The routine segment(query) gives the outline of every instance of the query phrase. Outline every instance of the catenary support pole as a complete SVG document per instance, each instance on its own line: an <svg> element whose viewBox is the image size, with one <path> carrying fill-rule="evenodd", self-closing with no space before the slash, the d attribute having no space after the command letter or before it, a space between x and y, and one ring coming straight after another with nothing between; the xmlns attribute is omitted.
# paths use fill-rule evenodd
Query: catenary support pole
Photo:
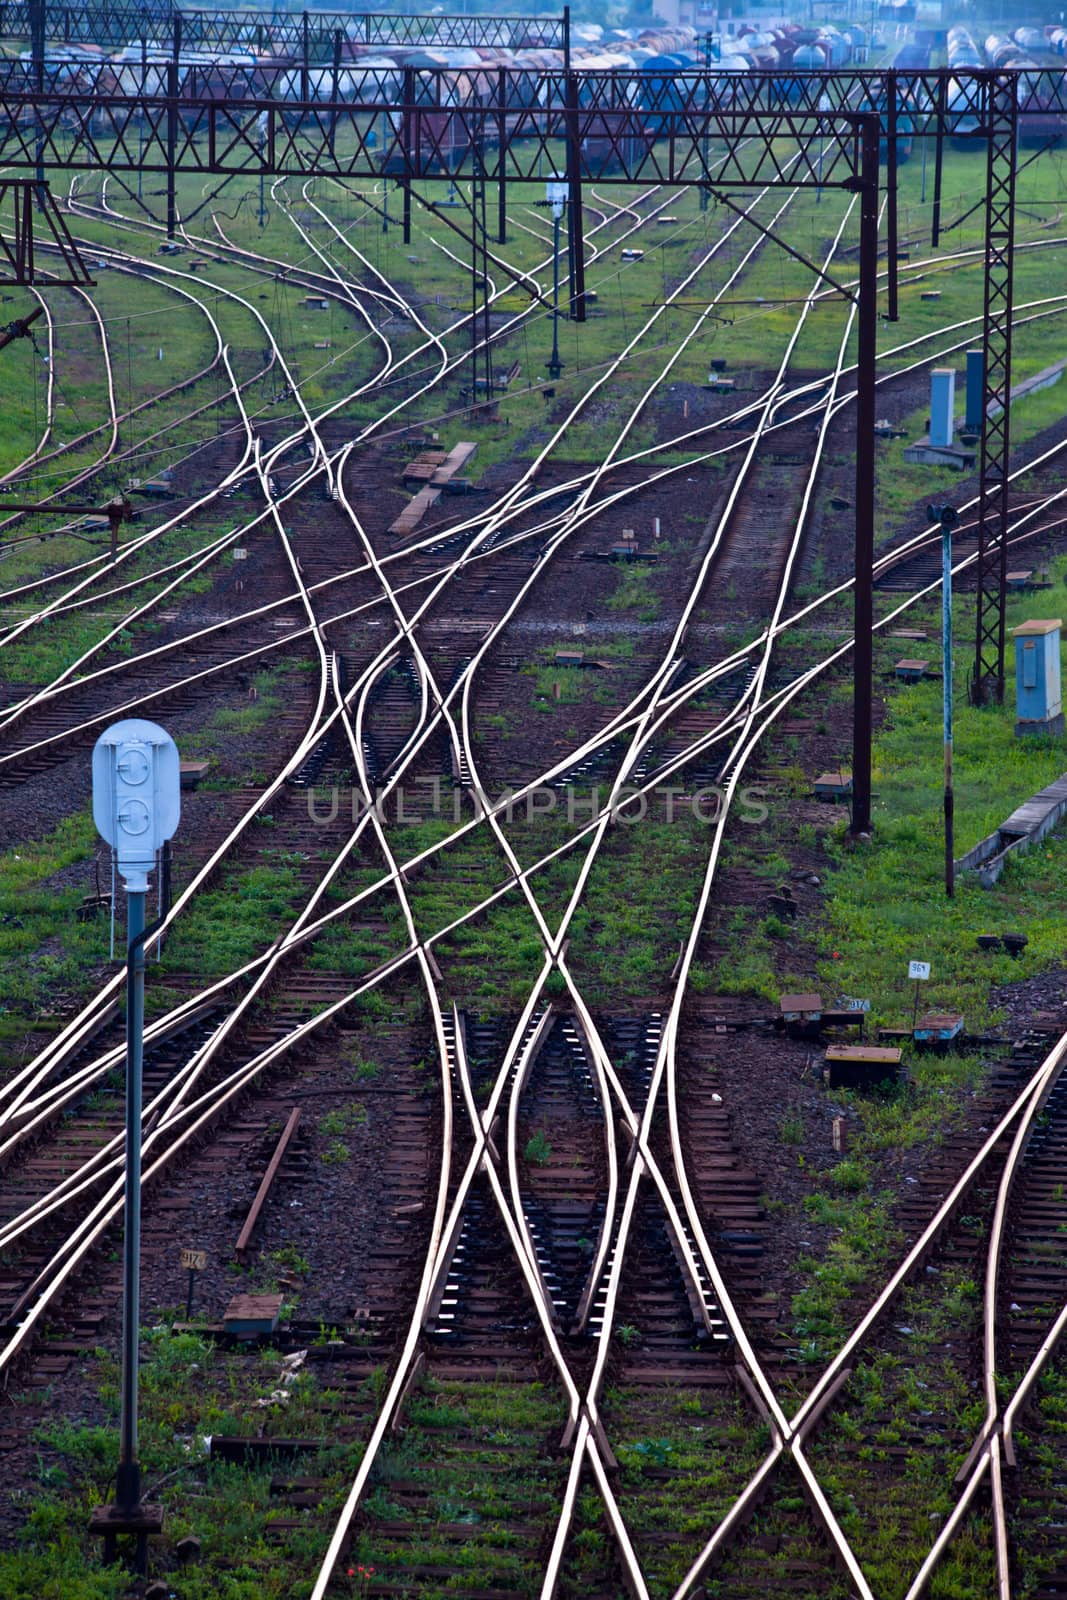
<svg viewBox="0 0 1067 1600"><path fill-rule="evenodd" d="M41 95L44 91L44 62L46 29L45 0L30 0L31 61L34 87L37 94ZM39 185L45 181L45 172L43 158L43 137L39 135L37 145L37 155L36 178Z"/></svg>
<svg viewBox="0 0 1067 1600"><path fill-rule="evenodd" d="M497 94L499 110L497 136L497 242L504 245L507 241L507 203L506 180L507 136L507 116L506 111L508 88L508 74L502 67L498 72Z"/></svg>
<svg viewBox="0 0 1067 1600"><path fill-rule="evenodd" d="M886 177L887 255L887 312L890 323L898 321L898 140L899 135L898 114L898 86L896 73L891 71L887 75Z"/></svg>
<svg viewBox="0 0 1067 1600"><path fill-rule="evenodd" d="M945 883L946 893L950 898L954 896L955 862L954 857L953 719L952 598L952 521L942 515L942 577L943 699Z"/></svg>
<svg viewBox="0 0 1067 1600"><path fill-rule="evenodd" d="M586 319L584 264L584 235L581 167L581 149L578 80L575 73L567 72L565 82L566 170L568 185L568 206L567 210L570 276L570 315L572 320L583 323Z"/></svg>
<svg viewBox="0 0 1067 1600"><path fill-rule="evenodd" d="M970 693L974 704L1002 704L1005 687L1006 599L1011 439L1011 391L1015 197L1017 161L1017 73L1006 71L985 74L985 130L988 142L985 205L985 264L983 330L983 387L979 464L978 545L975 654Z"/></svg>
<svg viewBox="0 0 1067 1600"><path fill-rule="evenodd" d="M873 714L873 601L875 377L877 324L879 117L867 115L860 119L858 132L861 145L861 195L856 402L854 661L853 788L851 833L857 835L871 832L871 753Z"/></svg>
<svg viewBox="0 0 1067 1600"><path fill-rule="evenodd" d="M332 98L335 107L339 99L339 87L343 40L342 29L334 29L332 60ZM337 112L334 108L331 113L330 125L329 146L331 157L335 156L336 146Z"/></svg>
<svg viewBox="0 0 1067 1600"><path fill-rule="evenodd" d="M553 341L551 357L548 369L550 378L556 380L560 377L562 369L559 352L558 335L559 308L560 258L560 215L554 209L553 214L553 308L552 313Z"/></svg>
<svg viewBox="0 0 1067 1600"><path fill-rule="evenodd" d="M938 80L936 102L934 183L933 189L931 247L935 249L939 246L942 192L943 161L947 99L945 78L942 74Z"/></svg>
<svg viewBox="0 0 1067 1600"><path fill-rule="evenodd" d="M166 183L167 232L168 240L174 240L177 224L176 181L178 118L178 105L180 89L180 56L182 44L182 24L180 12L174 14L172 58L167 68L167 101L166 120L167 160Z"/></svg>
<svg viewBox="0 0 1067 1600"><path fill-rule="evenodd" d="M409 244L411 236L411 178L414 153L418 151L421 132L416 105L415 72L410 68L405 68L403 75L403 97L404 107L401 124L402 132L402 208L403 244ZM387 231L387 219L383 224L383 232Z"/></svg>

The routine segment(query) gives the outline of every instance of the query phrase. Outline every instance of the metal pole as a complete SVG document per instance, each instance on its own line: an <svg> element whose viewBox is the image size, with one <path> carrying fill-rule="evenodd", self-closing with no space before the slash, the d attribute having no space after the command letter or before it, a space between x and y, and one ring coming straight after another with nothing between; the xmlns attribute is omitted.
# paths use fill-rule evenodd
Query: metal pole
<svg viewBox="0 0 1067 1600"><path fill-rule="evenodd" d="M704 180L699 191L699 208L701 212L707 212L710 202L710 196L708 187L709 141L707 133L707 119L705 119L701 151L702 175ZM704 34L703 42L704 70L710 74L711 60L711 31ZM817 201L819 196L817 191Z"/></svg>
<svg viewBox="0 0 1067 1600"><path fill-rule="evenodd" d="M175 238L177 218L176 193L176 158L179 80L179 65L182 35L182 25L180 13L176 11L174 18L172 59L167 68L168 88L167 121L167 170L166 179L167 236L170 241Z"/></svg>
<svg viewBox="0 0 1067 1600"><path fill-rule="evenodd" d="M498 150L497 173L497 242L504 245L507 241L506 222L506 167L507 121L506 109L507 99L507 72L502 67L498 72Z"/></svg>
<svg viewBox="0 0 1067 1600"><path fill-rule="evenodd" d="M404 244L409 244L411 235L411 202L412 142L417 132L421 133L416 122L413 128L415 97L415 76L413 68L404 68L403 85L404 108L402 116L403 142L402 219Z"/></svg>
<svg viewBox="0 0 1067 1600"><path fill-rule="evenodd" d="M920 202L924 206L926 202L927 147L928 141L925 131L922 137L921 191Z"/></svg>
<svg viewBox="0 0 1067 1600"><path fill-rule="evenodd" d="M568 72L565 79L566 135L566 161L568 188L568 227L570 278L570 314L573 321L584 322L586 314L584 272L584 251L578 82L576 74Z"/></svg>
<svg viewBox="0 0 1067 1600"><path fill-rule="evenodd" d="M898 205L897 144L898 134L896 73L890 71L887 76L886 179L887 201L887 243L888 321L898 322Z"/></svg>
<svg viewBox="0 0 1067 1600"><path fill-rule="evenodd" d="M942 598L944 785L945 885L947 897L954 897L954 800L953 777L953 688L952 631L952 524L942 517Z"/></svg>
<svg viewBox="0 0 1067 1600"><path fill-rule="evenodd" d="M138 119L138 172L137 176L138 186L138 200L142 198L144 132L144 120L143 116ZM143 37L141 41L141 95L146 97L148 93L147 76L147 39Z"/></svg>
<svg viewBox="0 0 1067 1600"><path fill-rule="evenodd" d="M935 162L932 220L931 247L938 248L939 244L942 190L943 155L946 109L946 77L942 74L938 78L936 109Z"/></svg>
<svg viewBox="0 0 1067 1600"><path fill-rule="evenodd" d="M1015 178L1016 171L1017 91L1014 71L984 76L986 130L988 139L985 208L985 272L983 330L983 387L979 474L978 524L979 528L975 659L970 693L974 704L1003 703L1005 682L1006 592L1009 506Z"/></svg>
<svg viewBox="0 0 1067 1600"><path fill-rule="evenodd" d="M331 97L335 108L338 101L339 89L339 79L342 49L342 33L340 29L336 29L334 33L332 71L332 92ZM337 113L335 109L331 111L329 142L329 150L332 159L335 155L335 151L337 120Z"/></svg>
<svg viewBox="0 0 1067 1600"><path fill-rule="evenodd" d="M120 1455L116 1481L116 1501L125 1512L135 1511L140 1503L140 1469L138 1459L138 1418L139 1296L142 1110L142 1065L144 1010L144 971L145 891L128 893L127 1013L126 1030L126 1078L124 1278Z"/></svg>
<svg viewBox="0 0 1067 1600"><path fill-rule="evenodd" d="M553 246L554 268L553 305L553 345L549 368L549 376L556 381L561 375L562 365L560 360L558 343L560 239L560 215L553 209Z"/></svg>
<svg viewBox="0 0 1067 1600"><path fill-rule="evenodd" d="M44 95L44 60L46 27L45 0L30 0L31 53L34 88L37 95ZM41 122L42 112L38 110L37 115L39 124L36 153L37 158L36 177L38 184L43 184L45 180L43 153L44 137Z"/></svg>
<svg viewBox="0 0 1067 1600"><path fill-rule="evenodd" d="M871 832L871 781L873 706L873 590L875 454L874 450L878 248L878 153L880 122L878 115L864 115L860 121L861 165L861 193L856 400L854 663L853 794L851 832L855 835Z"/></svg>

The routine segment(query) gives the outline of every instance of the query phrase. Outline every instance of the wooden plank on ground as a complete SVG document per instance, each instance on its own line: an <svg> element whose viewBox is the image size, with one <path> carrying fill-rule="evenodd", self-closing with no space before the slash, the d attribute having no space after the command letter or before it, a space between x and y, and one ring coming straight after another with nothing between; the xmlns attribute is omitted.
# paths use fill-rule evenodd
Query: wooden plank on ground
<svg viewBox="0 0 1067 1600"><path fill-rule="evenodd" d="M426 513L440 498L442 490L427 485L417 493L391 525L388 531L391 535L404 535L414 532Z"/></svg>
<svg viewBox="0 0 1067 1600"><path fill-rule="evenodd" d="M238 1239L236 1249L237 1259L242 1259L249 1246L255 1228L269 1192L280 1167L287 1148L301 1118L300 1108L293 1108L278 1141Z"/></svg>
<svg viewBox="0 0 1067 1600"><path fill-rule="evenodd" d="M461 441L449 451L445 460L433 475L432 483L436 485L444 485L464 467L477 450L477 442Z"/></svg>

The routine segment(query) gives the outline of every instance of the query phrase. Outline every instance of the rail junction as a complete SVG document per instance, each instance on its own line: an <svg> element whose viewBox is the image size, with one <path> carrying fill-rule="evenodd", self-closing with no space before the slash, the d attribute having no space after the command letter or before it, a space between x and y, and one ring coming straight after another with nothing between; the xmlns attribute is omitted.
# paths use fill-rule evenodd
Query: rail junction
<svg viewBox="0 0 1067 1600"><path fill-rule="evenodd" d="M1021 997L1016 1026L973 1042L984 1067L916 1066L903 1104L925 1136L881 1163L892 1113L848 1095L834 1113L857 1131L824 1175L829 1107L808 1036L790 1037L761 979L733 984L745 920L820 943L820 878L851 852L880 850L872 744L884 713L884 653L938 595L940 532L926 517L881 521L879 415L916 412L930 369L978 343L984 355L975 472L959 496L954 581L973 603L970 699L999 716L1014 563L1062 552L1062 422L1011 443L1013 350L1058 329L1067 295L1016 289L1064 257L1059 210L1019 229L1027 118L1049 118L1048 82L1021 97L1010 72L970 72L967 128L949 108L947 71L810 73L787 99L773 73L723 91L714 71L658 79L639 105L624 74L496 73L489 98L456 106L447 74L413 67L359 99L281 95L282 74L213 66L210 85L185 75L171 12L152 36L173 46L167 80L118 95L93 63L72 82L43 48L0 66L0 158L23 219L7 282L22 298L4 360L32 349L39 411L26 453L0 476L3 543L0 811L59 890L87 853L56 854L95 738L118 717L152 716L191 742L189 829L160 905L158 1002L147 1019L143 1159L148 1401L173 1385L172 1439L155 1478L202 1474L179 1514L200 1554L230 1463L268 1485L257 1515L305 1595L478 1595L1052 1595L1067 1573L1057 1461L1058 1344L1067 1312L1061 1249L1063 1014ZM32 976L10 1003L13 1048L0 1085L0 1363L11 1393L70 1392L116 1313L110 1253L123 1203L121 972L61 965L62 928L15 946ZM806 843L737 850L762 789L835 746L852 779L849 822L811 869L826 807L803 810ZM179 375L136 398L127 302L191 342ZM535 376L529 341L559 309L560 253L540 197L555 174L567 190L563 376ZM196 1415L258 1364L279 1373L194 1464ZM925 212L897 155L902 107L923 104L938 177ZM784 317L753 360L692 378L749 307ZM175 1229L210 1236L199 1311L172 1315ZM876 1237L846 1207L876 1174L902 1188ZM785 1250L845 1266L825 1304L772 1237L784 1213ZM89 349L99 378L91 427L59 419ZM962 146L984 177L954 209L942 176ZM89 516L137 478L140 511L127 529ZM643 286L605 339L605 306L628 265ZM184 41L223 50L219 18L184 13ZM283 43L309 75L317 33L306 16ZM409 527L397 478L441 490ZM900 1542L888 1555L864 1495L881 1495ZM111 897L98 882L79 925L99 935ZM2 1444L17 1465L31 1445L14 1406ZM271 1323L258 1356L237 1336L254 1312ZM383 19L345 22L345 39L379 44ZM933 286L961 282L972 296L943 316ZM1054 960L1025 974L1062 1004ZM79 38L89 15L71 7L55 37ZM178 1548L151 1551L181 1593ZM48 1010L36 971L53 971L60 1001ZM0 31L22 38L21 8L7 6Z"/></svg>

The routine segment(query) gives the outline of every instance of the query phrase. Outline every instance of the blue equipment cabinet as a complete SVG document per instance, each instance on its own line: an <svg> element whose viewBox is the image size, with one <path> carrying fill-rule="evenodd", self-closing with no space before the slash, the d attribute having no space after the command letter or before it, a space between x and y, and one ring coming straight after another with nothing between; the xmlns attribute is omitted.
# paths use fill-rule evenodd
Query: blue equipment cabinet
<svg viewBox="0 0 1067 1600"><path fill-rule="evenodd" d="M1064 731L1064 716L1062 706L1060 653L1061 619L1030 619L1015 629L1017 718L1015 735L1044 734L1062 735Z"/></svg>

